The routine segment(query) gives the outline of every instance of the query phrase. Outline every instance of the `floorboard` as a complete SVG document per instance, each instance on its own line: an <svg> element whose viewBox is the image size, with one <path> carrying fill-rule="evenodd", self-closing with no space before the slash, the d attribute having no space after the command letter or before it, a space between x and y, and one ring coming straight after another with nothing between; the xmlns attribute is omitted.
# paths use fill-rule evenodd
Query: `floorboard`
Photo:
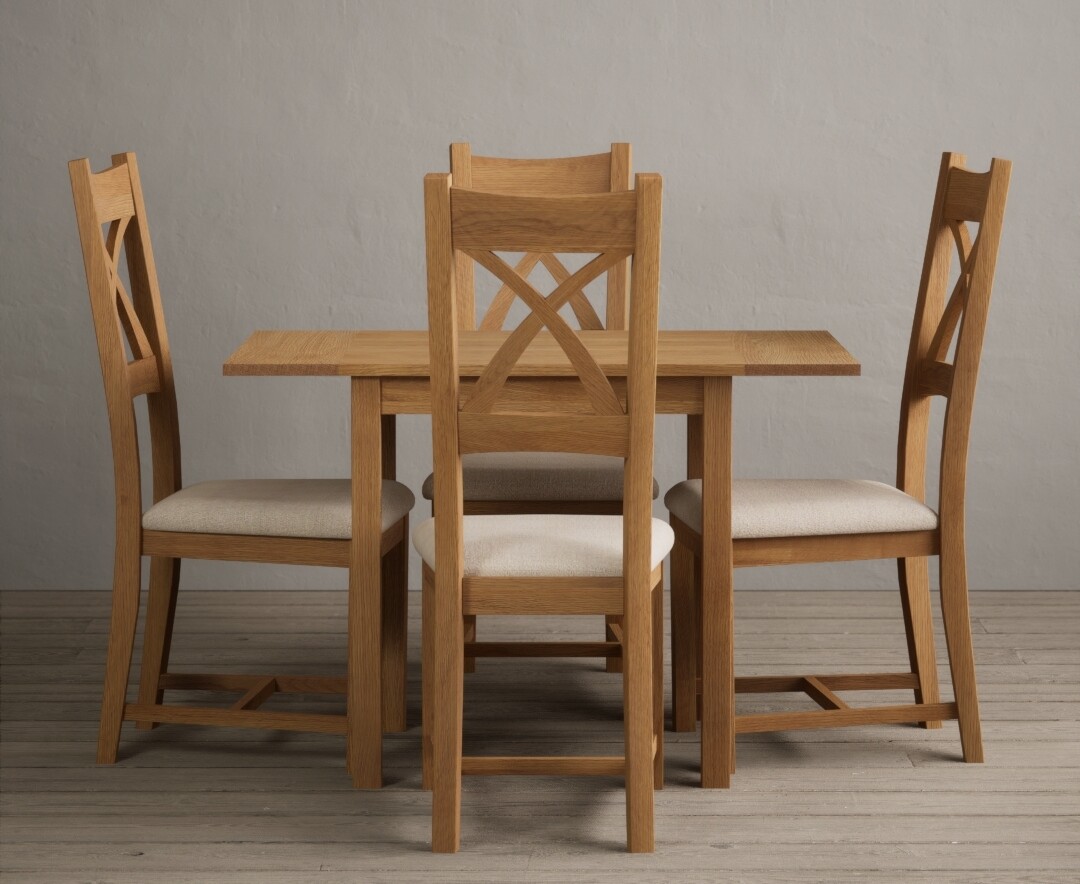
<svg viewBox="0 0 1080 884"><path fill-rule="evenodd" d="M901 726L748 735L738 740L738 769L729 792L697 789L699 735L666 733L666 788L656 794L657 852L645 857L624 853L624 796L618 779L536 778L467 778L464 785L462 853L436 857L429 852L430 796L419 789L419 605L410 612L410 729L385 738L385 789L355 792L344 771L341 737L173 726L145 732L124 726L119 764L103 768L92 763L109 602L105 592L4 592L0 596L0 869L4 882L62 882L283 884L287 882L563 882L710 881L769 882L1061 882L1080 879L1080 592L985 592L972 595L973 625L987 761L982 766L961 764L955 722L936 732ZM621 750L621 682L590 660L483 660L466 682L466 750L481 753L618 754ZM190 592L180 595L173 656L173 670L341 673L344 668L344 592ZM740 674L906 668L897 594L878 592L744 592L737 595L736 663ZM600 618L489 618L481 622L483 639L560 635L577 640L600 634ZM740 695L741 711L811 708L806 697ZM340 697L277 697L263 708L341 711ZM937 637L944 695L950 698L944 641ZM207 703L213 695L189 693L188 702ZM881 700L906 701L906 692L889 692Z"/></svg>

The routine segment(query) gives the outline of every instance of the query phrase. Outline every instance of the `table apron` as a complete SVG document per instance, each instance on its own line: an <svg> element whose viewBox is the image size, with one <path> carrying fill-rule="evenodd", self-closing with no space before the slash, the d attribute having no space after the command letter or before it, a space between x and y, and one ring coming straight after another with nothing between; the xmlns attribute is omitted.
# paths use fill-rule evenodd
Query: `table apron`
<svg viewBox="0 0 1080 884"><path fill-rule="evenodd" d="M559 412L588 414L593 413L593 407L579 379L567 377L510 378L494 410L520 413L552 411L552 401L557 401ZM427 377L383 377L381 385L381 406L383 414L431 414L430 382ZM704 405L703 377L657 377L656 414L702 414ZM611 378L612 385L624 407L626 400L626 378ZM468 401L475 381L463 381L461 385L461 402Z"/></svg>

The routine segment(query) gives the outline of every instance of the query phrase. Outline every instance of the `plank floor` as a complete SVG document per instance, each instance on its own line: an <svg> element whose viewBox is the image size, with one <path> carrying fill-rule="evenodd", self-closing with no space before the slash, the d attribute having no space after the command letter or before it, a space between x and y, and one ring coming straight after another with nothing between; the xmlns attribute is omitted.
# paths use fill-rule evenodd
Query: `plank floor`
<svg viewBox="0 0 1080 884"><path fill-rule="evenodd" d="M143 732L125 724L118 765L98 768L93 761L108 612L105 592L0 592L0 871L5 882L299 882L656 881L905 881L1051 882L1080 881L1080 592L975 593L973 615L987 763L963 765L955 722L933 732L905 726L807 731L739 737L737 775L729 792L697 789L699 735L667 733L667 787L656 795L656 854L631 856L624 852L624 796L618 779L467 778L464 784L462 853L447 857L429 853L430 796L419 788L418 604L410 622L410 730L385 738L385 789L354 792L344 772L342 737L174 726ZM466 752L495 754L621 752L621 681L590 660L482 661L466 683ZM181 592L175 634L172 671L343 673L345 648L343 592ZM736 658L740 674L900 670L907 662L897 595L885 592L738 593ZM600 618L487 619L481 622L483 639L554 635L582 639L600 635ZM811 707L806 697L739 697L743 711ZM340 699L277 696L264 707L339 711ZM951 698L947 668L942 665L943 693Z"/></svg>

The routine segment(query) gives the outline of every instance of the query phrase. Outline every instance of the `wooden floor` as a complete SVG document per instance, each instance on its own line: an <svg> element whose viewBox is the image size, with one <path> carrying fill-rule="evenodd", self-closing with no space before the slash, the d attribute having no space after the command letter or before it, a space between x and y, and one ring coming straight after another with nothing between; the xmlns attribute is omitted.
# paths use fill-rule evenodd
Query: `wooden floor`
<svg viewBox="0 0 1080 884"><path fill-rule="evenodd" d="M793 881L1080 881L1080 592L979 593L972 601L987 764L962 764L955 722L933 732L902 726L760 735L738 739L739 769L730 792L697 789L698 736L667 734L667 787L657 795L656 854L630 856L625 851L622 782L612 779L468 778L464 788L462 853L452 857L429 853L430 795L419 789L417 609L411 622L410 731L386 739L386 787L378 792L354 792L344 772L341 737L171 726L146 733L125 725L118 765L98 768L93 759L109 597L100 592L5 592L2 601L2 869L4 881L214 882L477 881ZM513 754L548 751L582 754L620 752L620 678L603 673L596 661L482 661L466 684L466 751ZM343 673L345 644L343 592L181 592L172 669L287 673ZM737 597L737 663L741 674L905 668L907 664L897 597L891 593L752 593ZM600 635L599 619L483 620L484 637L536 634ZM746 710L809 705L807 698L739 697ZM311 709L340 710L338 698L295 698Z"/></svg>

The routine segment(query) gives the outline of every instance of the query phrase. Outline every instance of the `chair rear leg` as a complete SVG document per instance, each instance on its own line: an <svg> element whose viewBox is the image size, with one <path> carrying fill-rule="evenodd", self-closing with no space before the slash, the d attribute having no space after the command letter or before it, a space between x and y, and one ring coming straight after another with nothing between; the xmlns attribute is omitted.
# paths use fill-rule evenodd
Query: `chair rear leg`
<svg viewBox="0 0 1080 884"><path fill-rule="evenodd" d="M121 726L123 719L138 614L141 576L141 559L137 535L126 543L119 537L115 557L111 615L97 752L97 763L110 765L116 761Z"/></svg>
<svg viewBox="0 0 1080 884"><path fill-rule="evenodd" d="M145 620L140 675L139 704L162 704L164 692L160 685L162 675L167 672L178 591L181 559L177 558L152 557L150 563L147 612ZM158 722L137 722L136 727L142 730L148 730L159 726Z"/></svg>
<svg viewBox="0 0 1080 884"><path fill-rule="evenodd" d="M623 618L623 671L625 775L627 826L627 847L630 852L652 852L654 848L653 720L652 685L653 674L652 635L652 604L647 587L626 587L627 603Z"/></svg>
<svg viewBox="0 0 1080 884"><path fill-rule="evenodd" d="M672 729L677 732L694 732L697 724L698 622L694 581L694 555L692 550L676 542L671 553L670 585L671 601Z"/></svg>
<svg viewBox="0 0 1080 884"><path fill-rule="evenodd" d="M432 848L434 852L445 853L458 852L460 845L462 763L463 689L464 656L463 639L464 626L459 595L455 598L447 598L433 587L433 615L432 658L434 662L430 706L433 721L432 742Z"/></svg>
<svg viewBox="0 0 1080 884"><path fill-rule="evenodd" d="M652 591L652 647L653 681L652 687L653 701L653 735L656 746L654 755L653 778L654 790L662 790L664 783L664 597L663 577Z"/></svg>
<svg viewBox="0 0 1080 884"><path fill-rule="evenodd" d="M958 709L959 727L964 761L971 763L982 763L983 757L980 716L974 665L966 571L965 547L962 529L950 532L943 526L940 558L941 604L955 699Z"/></svg>
<svg viewBox="0 0 1080 884"><path fill-rule="evenodd" d="M401 732L407 729L406 693L407 689L407 646L408 612L407 579L408 565L408 516L403 519L403 539L383 556L381 566L382 596L382 706L383 726L384 732Z"/></svg>
<svg viewBox="0 0 1080 884"><path fill-rule="evenodd" d="M905 625L911 671L918 676L919 686L913 691L916 704L930 704L940 702L929 586L928 559L924 557L914 558L901 558L897 560L901 601ZM941 721L920 722L921 727L929 729L941 729Z"/></svg>
<svg viewBox="0 0 1080 884"><path fill-rule="evenodd" d="M422 698L421 745L422 755L422 788L429 791L432 787L432 746L434 713L433 709L434 691L434 648L433 641L434 615L433 576L430 570L424 565L422 583L422 601L421 634L422 656L421 664Z"/></svg>

